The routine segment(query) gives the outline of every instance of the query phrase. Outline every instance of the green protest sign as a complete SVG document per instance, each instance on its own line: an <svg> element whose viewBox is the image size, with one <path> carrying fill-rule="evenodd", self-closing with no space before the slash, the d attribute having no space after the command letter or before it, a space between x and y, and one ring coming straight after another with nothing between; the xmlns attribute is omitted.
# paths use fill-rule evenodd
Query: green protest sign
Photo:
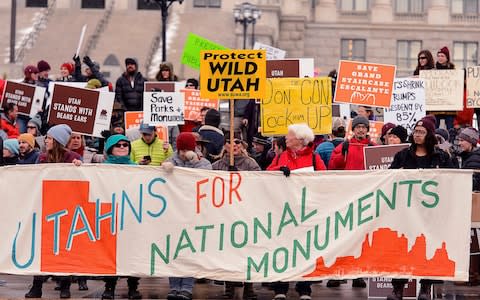
<svg viewBox="0 0 480 300"><path fill-rule="evenodd" d="M195 69L200 69L200 50L222 50L229 49L225 47L195 34L189 33L187 37L182 56L181 63L191 67Z"/></svg>

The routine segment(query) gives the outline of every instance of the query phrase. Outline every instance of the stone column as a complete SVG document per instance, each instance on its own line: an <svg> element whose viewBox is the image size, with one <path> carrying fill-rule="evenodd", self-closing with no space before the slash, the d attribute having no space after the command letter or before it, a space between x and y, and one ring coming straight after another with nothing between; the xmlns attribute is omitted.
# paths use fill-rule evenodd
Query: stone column
<svg viewBox="0 0 480 300"><path fill-rule="evenodd" d="M428 10L428 24L437 25L445 25L449 24L450 20L450 13L448 0L431 0L430 3L430 7Z"/></svg>
<svg viewBox="0 0 480 300"><path fill-rule="evenodd" d="M374 0L371 9L371 22L374 23L392 23L393 21L393 16L392 1L394 0Z"/></svg>
<svg viewBox="0 0 480 300"><path fill-rule="evenodd" d="M325 23L336 22L337 18L337 8L336 1L334 0L320 0L315 10L315 21L321 23Z"/></svg>

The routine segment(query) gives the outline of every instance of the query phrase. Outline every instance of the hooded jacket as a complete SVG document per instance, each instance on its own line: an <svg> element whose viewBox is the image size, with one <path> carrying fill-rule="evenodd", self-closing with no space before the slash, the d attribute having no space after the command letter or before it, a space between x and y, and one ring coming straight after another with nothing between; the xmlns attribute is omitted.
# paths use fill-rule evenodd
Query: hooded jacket
<svg viewBox="0 0 480 300"><path fill-rule="evenodd" d="M8 118L4 113L2 113L0 122L1 122L0 128L7 134L8 138L17 138L19 135L19 129L16 123Z"/></svg>
<svg viewBox="0 0 480 300"><path fill-rule="evenodd" d="M125 72L118 78L116 82L115 93L115 101L121 104L126 111L143 111L143 100L144 84L146 80L139 71L133 76L133 87L129 78L129 74Z"/></svg>
<svg viewBox="0 0 480 300"><path fill-rule="evenodd" d="M352 138L348 141L348 145L345 154L344 151L344 142L335 147L331 155L328 167L329 170L364 170L365 168L363 149L367 146L371 146L376 144L371 142L369 138L358 140L356 138Z"/></svg>
<svg viewBox="0 0 480 300"><path fill-rule="evenodd" d="M157 81L178 81L178 77L175 75L173 67L173 64L169 62L162 62L159 67L159 70L156 75L155 78ZM162 69L165 69L163 68L168 68L170 71L170 75L168 79L163 78L162 75Z"/></svg>

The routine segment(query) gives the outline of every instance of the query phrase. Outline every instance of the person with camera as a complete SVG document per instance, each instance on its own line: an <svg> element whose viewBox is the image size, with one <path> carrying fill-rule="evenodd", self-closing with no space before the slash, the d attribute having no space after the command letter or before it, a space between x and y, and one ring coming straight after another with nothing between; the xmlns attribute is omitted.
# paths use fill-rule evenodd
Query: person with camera
<svg viewBox="0 0 480 300"><path fill-rule="evenodd" d="M139 130L142 136L142 137L132 142L131 147L131 160L140 165L145 165L160 166L162 163L164 161L173 155L173 150L171 146L168 141L164 141L158 138L156 134L155 127L147 124L141 124Z"/></svg>

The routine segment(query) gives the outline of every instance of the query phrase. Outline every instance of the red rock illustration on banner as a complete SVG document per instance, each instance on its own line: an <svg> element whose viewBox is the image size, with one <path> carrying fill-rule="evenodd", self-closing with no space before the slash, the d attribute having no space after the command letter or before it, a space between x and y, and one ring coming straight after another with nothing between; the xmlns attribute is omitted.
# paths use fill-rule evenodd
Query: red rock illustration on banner
<svg viewBox="0 0 480 300"><path fill-rule="evenodd" d="M436 249L434 256L430 259L426 258L426 239L423 234L417 237L413 246L408 251L408 240L403 234L399 237L397 232L387 228L381 228L373 233L372 243L370 246L368 233L363 243L361 255L357 258L351 256L339 257L332 266L326 268L323 257L317 258L315 270L303 277L317 277L335 274L341 275L358 274L398 273L407 274L414 276L431 276L446 277L455 275L455 262L449 259L445 243L443 242L440 249Z"/></svg>
<svg viewBox="0 0 480 300"><path fill-rule="evenodd" d="M350 61L345 61L341 60L339 64L338 76L335 93L335 102L382 107L390 107L390 105L393 89L393 82L395 78L396 66L392 65L375 64L369 63Z"/></svg>

